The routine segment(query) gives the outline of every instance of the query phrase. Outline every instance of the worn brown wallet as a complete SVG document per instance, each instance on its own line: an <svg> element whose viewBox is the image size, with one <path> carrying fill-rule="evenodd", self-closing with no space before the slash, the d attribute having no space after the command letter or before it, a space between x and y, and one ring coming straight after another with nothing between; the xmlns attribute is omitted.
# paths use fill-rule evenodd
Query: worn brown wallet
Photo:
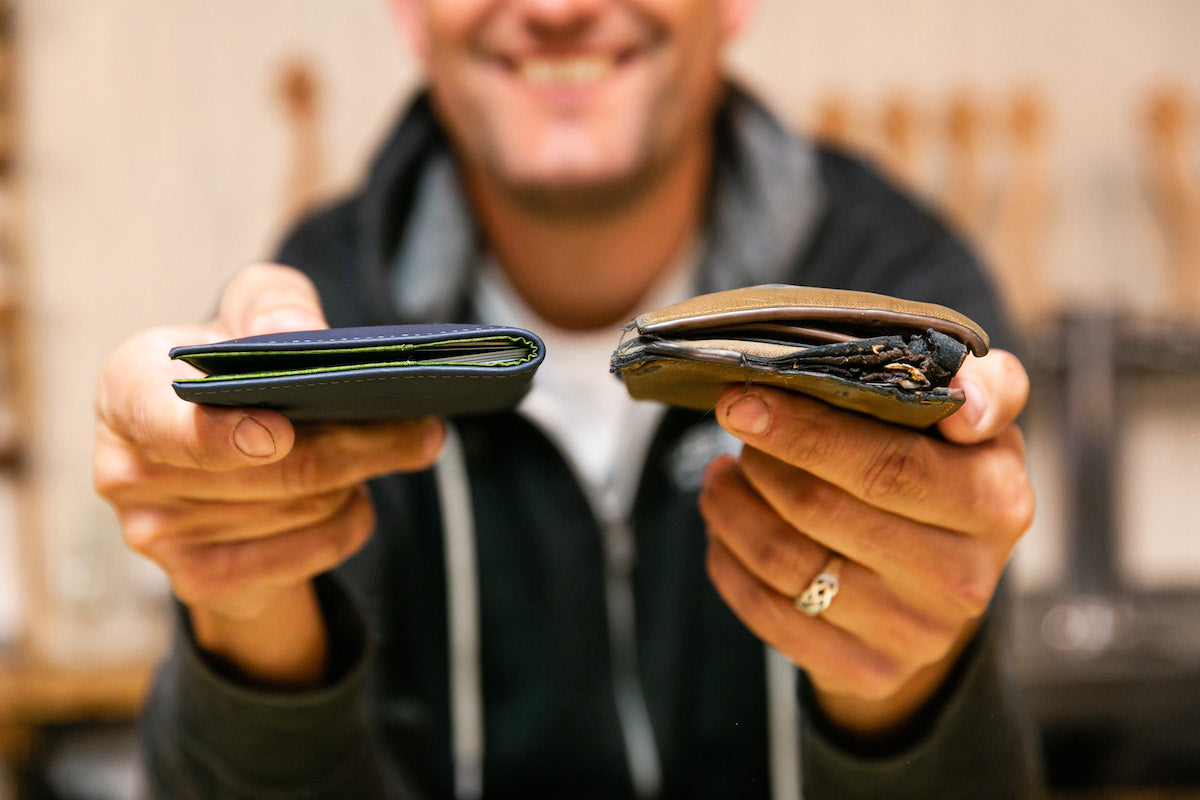
<svg viewBox="0 0 1200 800"><path fill-rule="evenodd" d="M611 371L623 380L631 396L700 410L713 408L720 394L731 384L762 384L792 390L887 421L917 428L927 427L955 411L965 401L962 391L948 386L969 352L982 356L989 349L987 332L969 318L946 307L866 292L780 285L766 285L706 294L640 315L625 327L634 337L624 340L611 357Z"/></svg>

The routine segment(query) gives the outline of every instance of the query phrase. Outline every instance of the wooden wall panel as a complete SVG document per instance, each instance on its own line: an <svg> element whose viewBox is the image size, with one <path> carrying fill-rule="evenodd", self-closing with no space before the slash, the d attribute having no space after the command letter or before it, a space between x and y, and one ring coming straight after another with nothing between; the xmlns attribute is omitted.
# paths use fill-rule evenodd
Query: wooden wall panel
<svg viewBox="0 0 1200 800"><path fill-rule="evenodd" d="M45 478L43 503L51 549L89 553L97 564L118 563L112 517L90 491L91 390L100 362L125 336L148 325L205 317L223 281L240 265L268 254L287 214L289 131L277 97L278 68L296 55L307 59L322 84L319 129L324 191L350 184L415 78L415 65L398 46L383 0L24 0L18 3L26 62L22 69L30 206L29 255L33 267L41 425L36 467ZM1154 309L1163 299L1163 247L1145 202L1139 117L1147 91L1166 76L1200 98L1193 34L1200 29L1200 5L1182 0L971 0L764 0L754 22L731 56L737 71L797 124L810 124L819 99L839 92L855 103L876 107L899 94L930 110L963 90L994 99L1025 85L1035 88L1048 109L1047 180L1051 212L1043 256L1047 289L1057 298L1100 303L1116 298L1138 309Z"/></svg>

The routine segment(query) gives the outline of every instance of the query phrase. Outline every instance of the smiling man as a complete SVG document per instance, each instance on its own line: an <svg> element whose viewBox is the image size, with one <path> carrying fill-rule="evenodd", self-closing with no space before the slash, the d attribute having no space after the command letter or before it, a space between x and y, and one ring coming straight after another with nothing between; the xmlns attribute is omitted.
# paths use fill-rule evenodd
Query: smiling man
<svg viewBox="0 0 1200 800"><path fill-rule="evenodd" d="M116 508L128 544L162 566L180 603L179 636L147 706L145 746L157 798L300 798L485 797L798 798L1018 798L1033 793L1038 775L1030 738L997 664L990 606L1010 551L1028 525L1034 508L1016 419L1029 388L1021 364L1003 349L967 362L957 378L967 402L934 433L905 430L767 387L732 387L709 414L634 402L606 370L621 324L636 313L699 293L768 282L869 290L950 305L979 320L1002 345L1007 335L995 296L976 260L940 222L859 163L798 139L722 73L721 52L751 13L752 0L392 0L399 27L425 65L428 78L355 194L297 227L273 264L246 268L227 288L214 322L153 330L130 339L107 362L97 392L96 487ZM273 411L190 406L171 392L170 346L282 330L437 320L519 324L544 334L549 351L530 394L516 411L474 418L297 427Z"/></svg>

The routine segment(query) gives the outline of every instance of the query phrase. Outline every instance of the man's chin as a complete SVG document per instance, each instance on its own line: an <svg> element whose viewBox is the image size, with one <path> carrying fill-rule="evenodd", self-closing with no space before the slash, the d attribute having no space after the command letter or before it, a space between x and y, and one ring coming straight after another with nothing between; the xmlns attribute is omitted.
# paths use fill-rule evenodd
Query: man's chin
<svg viewBox="0 0 1200 800"><path fill-rule="evenodd" d="M560 219L564 221L581 221L618 216L636 208L644 197L653 189L662 170L647 167L630 173L613 176L577 176L504 181L504 191L513 202L527 213L551 219Z"/></svg>

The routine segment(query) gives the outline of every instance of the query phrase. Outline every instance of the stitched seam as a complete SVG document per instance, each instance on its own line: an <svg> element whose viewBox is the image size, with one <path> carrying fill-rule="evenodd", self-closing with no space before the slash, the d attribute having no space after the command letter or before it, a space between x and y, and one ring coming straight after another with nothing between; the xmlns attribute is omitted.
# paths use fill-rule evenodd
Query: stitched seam
<svg viewBox="0 0 1200 800"><path fill-rule="evenodd" d="M497 380L511 378L509 374L499 375L473 374L469 375L427 375L402 375L370 377L329 381L305 381L285 384L287 389L310 387L377 382L436 379ZM198 386L204 382L176 381L192 390L191 395L198 397L205 396L209 397L251 392L259 392L279 387L275 385L263 385L235 388L191 388Z"/></svg>
<svg viewBox="0 0 1200 800"><path fill-rule="evenodd" d="M374 336L358 336L320 339L319 342L328 342L387 341L399 339L407 339L432 336L441 336L465 333L479 332L490 333L491 329L484 327L468 327L444 331L440 330L426 332L396 333ZM317 340L310 339L300 339L280 340L271 340L270 344L314 344ZM498 334L497 338L503 337L505 334Z"/></svg>

